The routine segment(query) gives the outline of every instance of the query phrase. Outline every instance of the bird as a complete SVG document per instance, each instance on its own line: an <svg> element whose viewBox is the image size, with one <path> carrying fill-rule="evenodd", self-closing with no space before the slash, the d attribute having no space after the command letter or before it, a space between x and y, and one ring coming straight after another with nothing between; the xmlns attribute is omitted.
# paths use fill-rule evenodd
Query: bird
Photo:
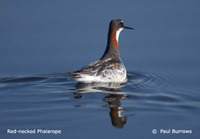
<svg viewBox="0 0 200 139"><path fill-rule="evenodd" d="M122 19L114 19L110 21L108 33L107 42L107 46L103 55L100 59L96 61L91 63L79 70L73 72L69 72L74 76L71 78L79 82L91 83L92 82L100 82L107 83L112 82L123 83L127 81L127 71L120 57L118 42L120 32L124 29L133 29L132 27L128 27L124 25L124 23Z"/></svg>

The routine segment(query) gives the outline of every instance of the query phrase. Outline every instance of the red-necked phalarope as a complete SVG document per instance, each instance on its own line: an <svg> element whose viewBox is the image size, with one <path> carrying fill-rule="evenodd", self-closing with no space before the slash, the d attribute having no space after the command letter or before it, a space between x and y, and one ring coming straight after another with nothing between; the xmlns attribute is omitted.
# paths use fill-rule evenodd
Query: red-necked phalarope
<svg viewBox="0 0 200 139"><path fill-rule="evenodd" d="M123 21L120 19L115 19L110 22L108 36L107 43L107 47L102 57L98 60L82 68L83 69L70 73L74 74L73 79L74 79L81 82L126 82L127 80L127 76L126 69L120 57L118 45L118 40L120 32L124 29L132 29L134 28L124 26Z"/></svg>

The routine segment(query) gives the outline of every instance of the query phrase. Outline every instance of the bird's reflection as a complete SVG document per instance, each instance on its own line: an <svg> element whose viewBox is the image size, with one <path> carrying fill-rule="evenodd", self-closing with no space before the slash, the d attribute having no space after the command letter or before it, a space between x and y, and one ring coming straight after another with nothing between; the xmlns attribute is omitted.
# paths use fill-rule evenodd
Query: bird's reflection
<svg viewBox="0 0 200 139"><path fill-rule="evenodd" d="M123 86L122 84L118 83L80 83L80 82L76 84L75 89L76 87L76 91L74 94L74 98L79 99L81 98L84 93L98 92L103 93L107 93L108 95L102 99L109 104L106 105L106 107L110 108L110 116L113 127L114 126L117 128L123 128L126 123L127 119L126 116L122 116L122 114L121 114L124 110L125 109L121 107L121 103L120 101L121 99L126 97L126 94L127 93L118 91L118 89L122 88Z"/></svg>

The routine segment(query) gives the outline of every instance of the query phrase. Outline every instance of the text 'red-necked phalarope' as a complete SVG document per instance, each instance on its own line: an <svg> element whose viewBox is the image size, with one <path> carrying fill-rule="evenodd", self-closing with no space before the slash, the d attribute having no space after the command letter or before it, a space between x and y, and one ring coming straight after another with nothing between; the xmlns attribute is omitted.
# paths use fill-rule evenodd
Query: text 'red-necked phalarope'
<svg viewBox="0 0 200 139"><path fill-rule="evenodd" d="M118 45L118 40L120 32L124 29L132 29L134 28L124 26L123 21L120 19L114 19L110 22L109 29L107 42L107 46L105 51L102 57L98 60L82 68L83 69L70 73L74 74L73 79L74 79L81 82L126 82L127 80L127 76L126 69L120 57Z"/></svg>

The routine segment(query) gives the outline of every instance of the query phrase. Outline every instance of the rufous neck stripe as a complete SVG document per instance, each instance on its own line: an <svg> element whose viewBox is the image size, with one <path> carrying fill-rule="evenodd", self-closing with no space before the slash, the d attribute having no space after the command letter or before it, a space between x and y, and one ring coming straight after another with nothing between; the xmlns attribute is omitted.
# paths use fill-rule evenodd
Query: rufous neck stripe
<svg viewBox="0 0 200 139"><path fill-rule="evenodd" d="M111 42L116 49L118 49L118 43L116 39L116 32L114 28L114 26L111 30L110 38Z"/></svg>

